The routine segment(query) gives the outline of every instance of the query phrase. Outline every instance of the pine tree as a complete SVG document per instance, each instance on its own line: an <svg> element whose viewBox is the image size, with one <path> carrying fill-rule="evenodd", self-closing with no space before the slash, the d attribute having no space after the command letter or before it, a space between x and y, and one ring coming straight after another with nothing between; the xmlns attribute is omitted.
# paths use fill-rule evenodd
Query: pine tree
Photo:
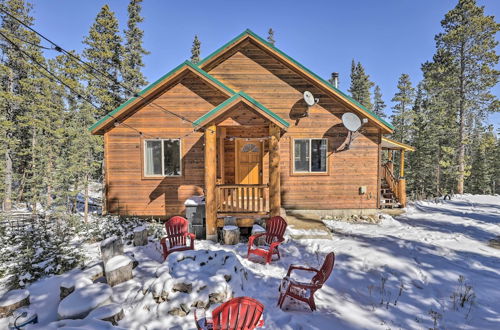
<svg viewBox="0 0 500 330"><path fill-rule="evenodd" d="M364 68L360 62L356 63L353 59L352 61L351 70L351 83L349 91L354 99L370 110L373 108L371 101L371 94L370 90L374 85L374 83L370 81L369 76L365 72Z"/></svg>
<svg viewBox="0 0 500 330"><path fill-rule="evenodd" d="M487 194L492 194L494 190L494 186L496 171L495 165L496 159L495 151L496 147L496 141L492 125L487 128L482 130L473 140L473 149L471 153L472 159L470 174L470 178L466 183L467 190L472 193Z"/></svg>
<svg viewBox="0 0 500 330"><path fill-rule="evenodd" d="M383 118L387 117L386 116L384 110L386 106L382 98L382 94L379 86L377 84L374 89L374 98L373 111L379 116Z"/></svg>
<svg viewBox="0 0 500 330"><path fill-rule="evenodd" d="M120 69L122 65L123 53L121 43L122 39L119 35L118 21L108 5L104 5L96 17L94 24L91 27L88 35L83 42L86 46L83 52L85 59L95 68L106 75L113 78L115 82L120 82ZM89 94L95 103L100 106L101 110L97 113L97 117L101 117L118 106L122 101L122 88L117 84L112 82L96 72L87 73L87 82Z"/></svg>
<svg viewBox="0 0 500 330"><path fill-rule="evenodd" d="M191 51L191 59L190 59L193 64L197 64L200 60L201 48L201 43L199 40L197 35L195 35Z"/></svg>
<svg viewBox="0 0 500 330"><path fill-rule="evenodd" d="M415 94L414 88L413 88L408 74L402 74L399 79L397 86L398 90L392 100L395 104L392 108L394 113L391 117L392 123L395 128L393 138L399 141L406 143L410 141L410 135L409 137L410 130L409 128L413 120L411 110Z"/></svg>
<svg viewBox="0 0 500 330"><path fill-rule="evenodd" d="M485 16L483 7L478 7L475 0L459 0L455 8L448 12L441 22L444 32L436 36L437 49L449 54L451 61L448 71L450 83L449 87L457 104L455 110L458 126L458 138L457 143L458 151L457 160L458 164L457 193L463 193L466 174L467 161L466 156L471 125L467 121L485 117L483 112L499 110L499 103L495 96L491 94L491 88L497 84L500 73L494 66L500 61L495 49L498 43L495 38L496 33L500 30L500 24L496 23L493 16Z"/></svg>
<svg viewBox="0 0 500 330"><path fill-rule="evenodd" d="M19 191L23 191L25 180L25 170L29 155L29 140L30 133L25 126L19 126L20 119L28 112L33 94L36 90L34 88L33 79L36 75L40 76L24 55L8 41L1 39L0 44L0 71L1 75L0 98L0 144L3 154L2 170L3 182L1 189L3 200L3 209L8 212L11 208L14 196L13 187L14 180L18 182ZM33 32L28 30L12 18L0 12L1 22L0 31L8 38L29 55L43 62L44 60L39 48L35 46L41 41ZM26 4L24 0L5 0L0 3L7 11L29 25L33 25L33 19L30 15L31 5Z"/></svg>
<svg viewBox="0 0 500 330"><path fill-rule="evenodd" d="M140 16L142 0L131 0L128 6L128 20L127 25L128 29L124 31L125 35L126 41L123 51L123 63L121 69L124 84L129 88L125 92L127 98L134 96L132 91L136 92L140 91L143 86L147 84L147 81L141 71L144 66L143 56L150 53L142 47L144 33L138 26L144 19Z"/></svg>
<svg viewBox="0 0 500 330"><path fill-rule="evenodd" d="M275 44L274 34L274 30L271 28L269 28L268 33L267 41L274 46Z"/></svg>

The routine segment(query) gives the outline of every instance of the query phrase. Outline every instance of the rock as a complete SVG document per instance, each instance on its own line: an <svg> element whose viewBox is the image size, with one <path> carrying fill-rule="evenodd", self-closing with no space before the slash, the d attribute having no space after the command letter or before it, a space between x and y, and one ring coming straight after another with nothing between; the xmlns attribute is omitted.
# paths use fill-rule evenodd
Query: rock
<svg viewBox="0 0 500 330"><path fill-rule="evenodd" d="M17 309L21 307L29 305L30 294L28 290L22 289L13 290L6 293L0 300L0 319L11 315Z"/></svg>
<svg viewBox="0 0 500 330"><path fill-rule="evenodd" d="M93 281L97 280L99 278L104 276L104 264L102 263L98 263L84 270L83 273Z"/></svg>
<svg viewBox="0 0 500 330"><path fill-rule="evenodd" d="M176 307L178 308L174 308L169 311L168 310L168 314L175 316L185 317L188 313L184 311L181 307Z"/></svg>
<svg viewBox="0 0 500 330"><path fill-rule="evenodd" d="M214 293L210 293L209 296L209 300L211 304L215 304L224 302L226 300L227 296L225 292L218 292Z"/></svg>
<svg viewBox="0 0 500 330"><path fill-rule="evenodd" d="M191 293L192 291L192 284L188 284L181 282L177 283L175 283L172 288L173 291L176 291L186 293Z"/></svg>
<svg viewBox="0 0 500 330"><path fill-rule="evenodd" d="M113 292L109 285L101 283L96 283L81 288L75 289L75 291L70 294L60 302L58 309L58 315L59 319L80 319L86 317L92 310L109 302Z"/></svg>
<svg viewBox="0 0 500 330"><path fill-rule="evenodd" d="M134 228L133 233L133 245L136 246L143 246L148 244L148 236L147 227L145 226L142 226Z"/></svg>
<svg viewBox="0 0 500 330"><path fill-rule="evenodd" d="M129 280L133 278L132 270L133 268L133 260L127 256L120 255L112 258L107 261L105 265L105 274L107 282L111 287Z"/></svg>
<svg viewBox="0 0 500 330"><path fill-rule="evenodd" d="M105 321L110 322L114 325L117 325L120 320L124 318L124 313L123 309L120 305L116 304L107 304L109 305L104 305L97 308L92 311L88 314L87 318L96 319Z"/></svg>
<svg viewBox="0 0 500 330"><path fill-rule="evenodd" d="M112 236L112 237L106 239L102 241L100 245L101 257L103 261L104 265L106 265L107 261L112 258L119 255L123 255L124 252L122 239L116 236Z"/></svg>
<svg viewBox="0 0 500 330"><path fill-rule="evenodd" d="M240 231L238 227L233 225L225 225L223 228L223 238L224 244L229 245L235 245L239 243L240 235Z"/></svg>

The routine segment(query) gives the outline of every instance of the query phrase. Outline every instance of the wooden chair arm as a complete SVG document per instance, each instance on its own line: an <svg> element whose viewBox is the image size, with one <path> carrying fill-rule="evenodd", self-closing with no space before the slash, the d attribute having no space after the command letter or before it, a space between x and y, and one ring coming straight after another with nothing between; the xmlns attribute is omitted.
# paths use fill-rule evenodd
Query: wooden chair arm
<svg viewBox="0 0 500 330"><path fill-rule="evenodd" d="M300 270L314 272L318 273L320 271L316 269L311 267L307 267L295 265L291 264L293 265L290 265L286 276L289 277L291 276L291 272L294 270Z"/></svg>
<svg viewBox="0 0 500 330"><path fill-rule="evenodd" d="M249 237L249 246L252 246L254 244L254 240L262 236L267 235L269 234L265 233L258 233L260 234L256 234Z"/></svg>

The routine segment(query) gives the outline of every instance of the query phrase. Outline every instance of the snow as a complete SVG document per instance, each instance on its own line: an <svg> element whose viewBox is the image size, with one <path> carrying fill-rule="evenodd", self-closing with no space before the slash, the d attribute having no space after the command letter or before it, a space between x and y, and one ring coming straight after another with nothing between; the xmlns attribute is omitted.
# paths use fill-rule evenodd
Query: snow
<svg viewBox="0 0 500 330"><path fill-rule="evenodd" d="M77 289L61 301L58 308L58 314L60 319L75 319L87 316L90 311L110 301L112 290L109 285L101 283L95 283L82 288Z"/></svg>
<svg viewBox="0 0 500 330"><path fill-rule="evenodd" d="M134 261L129 257L124 255L121 255L113 257L106 262L105 268L106 272L111 272L115 270L126 266L132 263Z"/></svg>
<svg viewBox="0 0 500 330"><path fill-rule="evenodd" d="M231 231L233 230L237 230L238 228L237 226L231 225L225 225L224 227L223 225L223 230Z"/></svg>
<svg viewBox="0 0 500 330"><path fill-rule="evenodd" d="M261 226L257 224L254 224L252 228L252 231L251 231L253 234L264 233L266 230Z"/></svg>
<svg viewBox="0 0 500 330"><path fill-rule="evenodd" d="M186 206L193 206L204 205L205 203L205 197L203 196L192 196L186 200L184 204Z"/></svg>
<svg viewBox="0 0 500 330"><path fill-rule="evenodd" d="M186 317L168 314L171 309L186 303L189 310L194 299L206 299L209 291L226 292L253 297L263 303L265 308L263 317L266 329L423 329L427 328L466 329L496 329L500 321L500 285L500 251L487 244L490 240L500 236L500 196L461 195L453 197L451 201L419 202L409 206L405 215L393 218L385 214L379 224L363 223L350 223L333 220L324 221L333 233L328 239L309 239L312 232L289 227L285 236L286 240L280 246L281 259L266 265L246 259L247 245L243 243L227 246L199 240L195 242L196 251L174 252L162 263L161 248L157 242L137 247L126 245L125 252L132 252L139 265L134 270L134 278L111 288L111 301L123 308L125 316L119 323L119 327L131 329L195 329L192 310ZM278 287L291 264L318 268L322 265L325 255L332 251L336 253L336 260L332 274L315 296L317 312L310 312L306 305L287 298L284 311L277 307ZM77 276L83 271L73 271L67 273L42 279L29 286L31 306L39 315L39 325L29 329L55 329L59 326L82 329L114 329L110 323L96 320L89 316L83 320L69 320L57 321L57 306L59 302L59 284L68 278ZM312 275L305 272L294 272L294 279L306 283ZM172 291L179 284L191 284L191 292ZM95 243L91 253L95 257L99 243ZM0 328L5 328L7 319L0 319ZM82 298L75 306L90 300ZM229 283L224 275L232 275ZM211 304L210 310L219 305Z"/></svg>
<svg viewBox="0 0 500 330"><path fill-rule="evenodd" d="M4 307L12 305L25 299L30 295L29 291L24 289L17 289L19 290L14 290L10 291L3 296L0 300L0 307Z"/></svg>
<svg viewBox="0 0 500 330"><path fill-rule="evenodd" d="M143 231L147 230L147 226L143 225L141 226L137 226L139 227L134 228L133 232L135 233L139 232L143 232Z"/></svg>

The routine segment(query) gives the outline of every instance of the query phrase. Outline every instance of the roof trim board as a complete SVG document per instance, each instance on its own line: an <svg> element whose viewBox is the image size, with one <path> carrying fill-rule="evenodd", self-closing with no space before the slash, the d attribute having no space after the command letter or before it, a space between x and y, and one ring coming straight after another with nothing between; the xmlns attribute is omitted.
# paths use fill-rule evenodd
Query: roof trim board
<svg viewBox="0 0 500 330"><path fill-rule="evenodd" d="M412 152L416 150L415 148L407 144L390 139L386 137L382 137L382 141L381 145L383 149L394 149L399 150L412 151Z"/></svg>
<svg viewBox="0 0 500 330"><path fill-rule="evenodd" d="M328 82L289 56L250 30L247 29L224 45L209 55L197 64L202 68L215 59L216 57L237 44L247 35L257 41L279 56L289 61L308 76L322 84L328 90L332 92L350 106L367 115L382 126L390 133L393 131L394 127L379 116L359 103L351 97L332 85Z"/></svg>
<svg viewBox="0 0 500 330"><path fill-rule="evenodd" d="M290 124L285 120L254 99L244 92L240 91L210 111L194 121L193 126L198 127L202 126L206 123L215 119L224 113L237 103L242 101L253 108L262 113L266 118L270 120L283 129L287 129Z"/></svg>
<svg viewBox="0 0 500 330"><path fill-rule="evenodd" d="M90 133L96 134L107 124L113 119L141 101L160 87L186 70L189 70L203 77L212 83L216 87L228 96L236 94L233 90L218 80L189 61L185 61L149 85L138 93L139 97L132 97L118 107L107 114L89 128Z"/></svg>

